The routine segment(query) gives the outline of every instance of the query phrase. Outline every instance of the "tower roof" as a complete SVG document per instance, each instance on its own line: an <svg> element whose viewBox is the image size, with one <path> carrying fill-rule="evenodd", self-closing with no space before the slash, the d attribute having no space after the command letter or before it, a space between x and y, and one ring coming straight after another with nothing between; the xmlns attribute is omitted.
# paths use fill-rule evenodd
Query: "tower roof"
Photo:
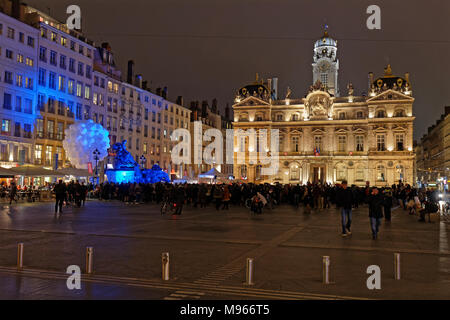
<svg viewBox="0 0 450 320"><path fill-rule="evenodd" d="M337 47L337 41L330 37L328 31L328 25L325 25L324 33L321 39L317 40L315 43L314 48L317 48L326 46L330 46Z"/></svg>

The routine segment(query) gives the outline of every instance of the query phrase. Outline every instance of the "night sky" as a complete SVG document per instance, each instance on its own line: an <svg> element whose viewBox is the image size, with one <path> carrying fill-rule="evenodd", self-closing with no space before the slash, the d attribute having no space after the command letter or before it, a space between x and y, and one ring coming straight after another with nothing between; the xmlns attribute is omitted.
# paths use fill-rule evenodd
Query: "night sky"
<svg viewBox="0 0 450 320"><path fill-rule="evenodd" d="M174 101L178 95L183 95L186 106L192 100L211 100L216 97L222 110L227 102L231 104L237 90L255 79L256 71L264 78L279 77L279 93L284 96L288 85L292 90L292 97L303 97L312 83L312 55L314 42L322 36L324 24L328 24L330 36L338 40L338 57L340 61L339 83L342 94L346 94L346 86L351 80L358 95L367 91L367 75L371 70L376 76L381 76L387 63L391 63L394 74L401 76L410 71L413 96L417 99L414 105L415 125L415 138L419 139L444 111L444 105L450 105L450 0L230 0L27 0L26 3L39 9L62 21L66 20L66 7L72 3L81 6L84 33L98 45L104 42L109 42L115 54L116 61L126 76L126 62L132 58L135 62L135 70L148 80L151 88L167 86L169 99ZM366 29L366 8L374 3L381 7L382 30Z"/></svg>

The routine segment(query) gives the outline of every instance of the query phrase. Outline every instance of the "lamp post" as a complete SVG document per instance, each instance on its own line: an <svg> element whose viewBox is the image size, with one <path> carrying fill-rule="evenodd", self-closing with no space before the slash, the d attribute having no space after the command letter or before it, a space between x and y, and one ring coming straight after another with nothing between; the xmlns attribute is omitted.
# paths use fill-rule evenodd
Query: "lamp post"
<svg viewBox="0 0 450 320"><path fill-rule="evenodd" d="M140 159L140 163L142 167L142 169L146 169L145 168L146 159L144 155L141 155Z"/></svg>
<svg viewBox="0 0 450 320"><path fill-rule="evenodd" d="M98 175L98 162L100 158L99 157L100 153L97 148L93 152L93 154L95 162L95 175L96 179Z"/></svg>

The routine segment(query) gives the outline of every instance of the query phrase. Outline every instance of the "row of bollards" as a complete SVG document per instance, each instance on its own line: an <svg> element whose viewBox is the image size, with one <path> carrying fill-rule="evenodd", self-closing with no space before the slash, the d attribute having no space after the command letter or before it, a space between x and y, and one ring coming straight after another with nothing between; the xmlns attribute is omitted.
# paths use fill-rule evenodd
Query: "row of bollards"
<svg viewBox="0 0 450 320"><path fill-rule="evenodd" d="M162 280L166 281L170 281L170 266L169 253L167 252L163 252L161 257L162 261ZM251 286L254 285L254 258L247 258L246 263L246 280L245 285ZM331 262L329 256L323 256L323 284L330 284L330 268ZM86 247L86 274L93 274L93 256L94 252L93 247ZM401 278L400 253L394 253L394 280L400 280ZM23 269L24 247L24 243L19 243L17 253L17 268L19 271Z"/></svg>

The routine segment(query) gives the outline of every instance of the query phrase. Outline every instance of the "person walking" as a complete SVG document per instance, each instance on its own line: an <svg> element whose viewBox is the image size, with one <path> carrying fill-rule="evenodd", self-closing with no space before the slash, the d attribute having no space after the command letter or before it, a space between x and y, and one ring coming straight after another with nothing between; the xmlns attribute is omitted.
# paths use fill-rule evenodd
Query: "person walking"
<svg viewBox="0 0 450 320"><path fill-rule="evenodd" d="M175 199L176 209L174 213L174 215L181 215L183 206L185 201L185 193L183 188L181 187L177 187L175 191Z"/></svg>
<svg viewBox="0 0 450 320"><path fill-rule="evenodd" d="M393 198L390 190L385 190L384 193L384 204L383 202L384 210L384 215L386 223L391 221L391 211Z"/></svg>
<svg viewBox="0 0 450 320"><path fill-rule="evenodd" d="M352 210L353 198L353 194L352 190L348 186L347 181L343 180L341 186L337 193L337 206L341 208L341 216L342 232L342 236L345 237L351 234Z"/></svg>
<svg viewBox="0 0 450 320"><path fill-rule="evenodd" d="M231 195L229 191L228 186L226 186L224 187L223 196L223 200L222 198L223 205L222 210L228 210L229 208L229 203L231 199Z"/></svg>
<svg viewBox="0 0 450 320"><path fill-rule="evenodd" d="M54 190L56 199L55 208L55 214L59 213L58 212L58 208L59 208L59 212L60 214L64 213L62 211L63 203L66 197L67 188L66 187L66 186L61 179L58 183L54 188Z"/></svg>
<svg viewBox="0 0 450 320"><path fill-rule="evenodd" d="M216 206L216 210L219 210L222 202L223 195L221 187L215 184L213 193L213 197L215 200Z"/></svg>
<svg viewBox="0 0 450 320"><path fill-rule="evenodd" d="M9 193L10 199L10 205L11 205L13 200L17 202L17 187L14 181L12 183L11 181L10 191L10 195Z"/></svg>
<svg viewBox="0 0 450 320"><path fill-rule="evenodd" d="M383 217L383 209L382 209L384 202L384 197L379 191L377 187L373 187L371 194L370 194L368 202L369 206L369 215L372 233L373 240L376 240L378 236L379 228L381 221Z"/></svg>

